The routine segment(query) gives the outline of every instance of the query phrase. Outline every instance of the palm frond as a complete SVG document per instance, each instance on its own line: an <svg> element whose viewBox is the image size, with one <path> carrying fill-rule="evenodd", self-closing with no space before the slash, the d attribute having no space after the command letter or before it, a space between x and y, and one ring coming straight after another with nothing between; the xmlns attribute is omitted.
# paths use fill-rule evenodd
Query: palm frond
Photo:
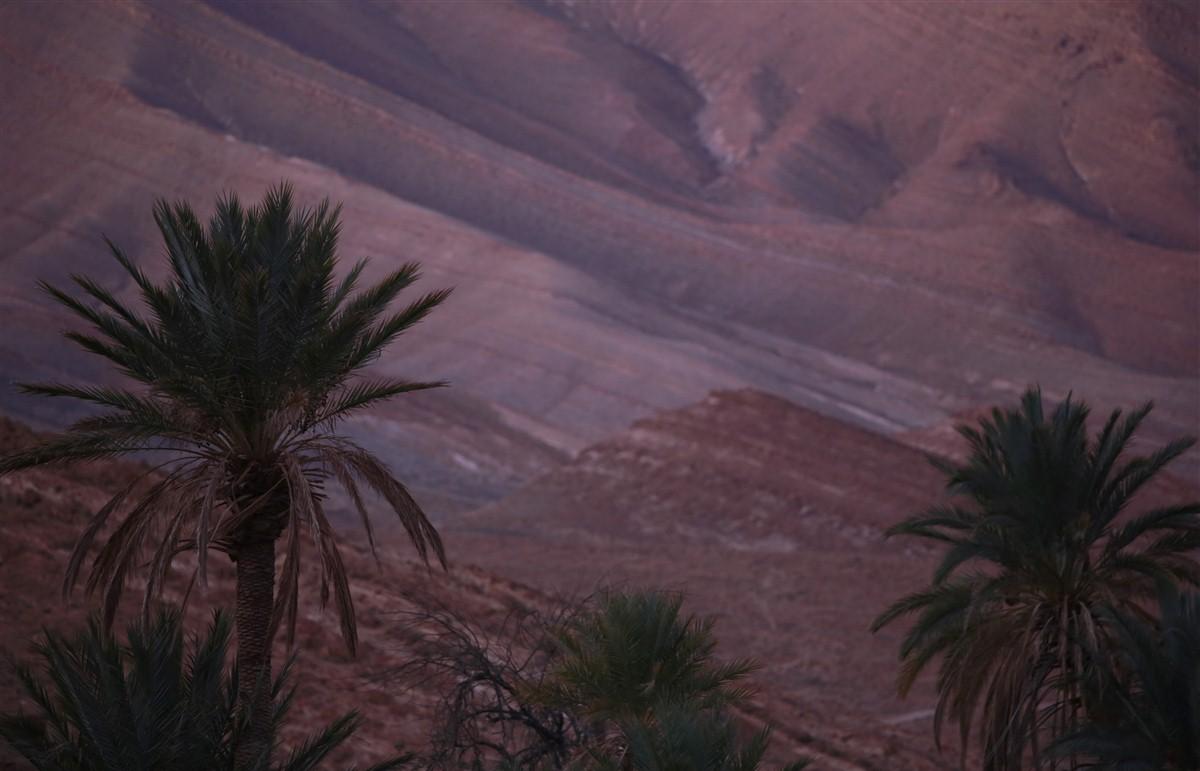
<svg viewBox="0 0 1200 771"><path fill-rule="evenodd" d="M390 379L382 380L361 381L354 383L332 397L330 401L312 420L313 425L342 419L352 412L363 409L402 394L431 389L442 388L448 385L445 381L425 382L415 382Z"/></svg>

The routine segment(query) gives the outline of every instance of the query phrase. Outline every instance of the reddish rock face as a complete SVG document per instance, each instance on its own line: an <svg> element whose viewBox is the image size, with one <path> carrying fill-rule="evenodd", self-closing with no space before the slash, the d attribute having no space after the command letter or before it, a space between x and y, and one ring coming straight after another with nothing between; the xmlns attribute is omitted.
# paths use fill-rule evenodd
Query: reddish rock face
<svg viewBox="0 0 1200 771"><path fill-rule="evenodd" d="M344 258L373 255L375 276L401 260L422 260L428 286L457 285L455 297L378 365L394 375L450 379L453 390L415 395L346 427L389 460L443 522L463 522L463 557L549 586L569 577L687 584L712 606L748 614L728 631L782 683L768 710L861 759L886 756L888 741L924 754L926 726L888 695L893 640L857 643L878 589L924 573L922 558L878 545L877 528L938 491L912 447L946 452L953 417L1013 399L1033 381L1055 398L1074 390L1101 411L1155 399L1148 439L1200 432L1199 44L1193 2L636 2L339 3L95 2L0 5L0 380L110 380L95 360L67 349L55 333L69 322L32 288L85 271L128 300L133 292L99 241L107 233L156 277L163 270L149 209L155 197L188 198L202 211L224 189L252 198L285 177L311 202L324 195L345 203ZM46 429L77 415L0 388L0 410ZM21 559L57 560L76 522L65 514L63 529ZM40 507L47 488L39 482L19 493ZM709 391L751 387L774 397L734 391L704 402ZM635 421L693 403L611 439ZM1194 479L1200 456L1191 452L1179 470ZM30 593L29 619L51 607Z"/></svg>

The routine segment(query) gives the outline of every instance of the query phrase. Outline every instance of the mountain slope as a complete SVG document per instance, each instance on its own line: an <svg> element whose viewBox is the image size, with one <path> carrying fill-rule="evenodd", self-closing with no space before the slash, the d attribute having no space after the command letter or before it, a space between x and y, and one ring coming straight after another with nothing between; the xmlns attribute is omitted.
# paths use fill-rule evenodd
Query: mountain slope
<svg viewBox="0 0 1200 771"><path fill-rule="evenodd" d="M8 380L32 374L96 378L93 365L65 357L48 335L61 321L28 291L36 275L56 280L78 268L119 283L97 244L103 230L152 268L157 250L147 217L156 195L185 196L202 204L224 188L255 195L281 177L294 178L309 200L326 193L346 202L348 252L426 261L431 281L459 285L457 300L384 365L452 379L467 407L460 426L502 443L509 430L523 434L510 467L488 468L489 451L452 455L421 416L393 424L414 443L395 450L456 490L438 505L448 514L497 498L574 451L647 414L695 401L710 389L755 386L883 434L923 428L970 407L1010 398L1031 380L1060 395L1073 387L1104 407L1156 398L1155 434L1165 436L1200 427L1200 262L1197 258L1196 42L1193 6L1187 3L617 3L343 4L150 3L108 0L90 3L10 4L0 10L0 123L12 139L0 151L8 185L0 193L0 315L21 332L0 343L0 367ZM5 392L0 406L50 425L66 419ZM454 415L451 403L434 402L428 411Z"/></svg>
<svg viewBox="0 0 1200 771"><path fill-rule="evenodd" d="M892 696L895 635L871 636L866 627L901 587L916 585L930 570L931 553L882 539L882 528L938 496L939 480L917 451L760 392L719 392L692 406L654 416L581 453L578 458L506 499L456 520L447 533L460 551L486 568L544 589L586 595L602 584L661 585L685 590L694 606L721 614L718 632L728 648L756 658L765 666L758 680L769 685L759 707L774 718L795 747L843 759L860 768L942 768L930 750L926 691L905 705ZM918 719L903 719L917 709Z"/></svg>

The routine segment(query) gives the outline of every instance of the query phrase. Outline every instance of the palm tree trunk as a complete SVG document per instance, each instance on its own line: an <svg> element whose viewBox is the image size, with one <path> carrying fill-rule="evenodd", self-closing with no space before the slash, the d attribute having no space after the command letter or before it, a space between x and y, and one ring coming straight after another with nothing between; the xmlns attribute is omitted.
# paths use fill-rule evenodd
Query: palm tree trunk
<svg viewBox="0 0 1200 771"><path fill-rule="evenodd" d="M248 723L235 750L235 770L240 771L269 768L273 736L272 664L270 632L274 601L275 559L275 538L261 537L239 544L236 553L236 573L237 695L240 714L248 716Z"/></svg>

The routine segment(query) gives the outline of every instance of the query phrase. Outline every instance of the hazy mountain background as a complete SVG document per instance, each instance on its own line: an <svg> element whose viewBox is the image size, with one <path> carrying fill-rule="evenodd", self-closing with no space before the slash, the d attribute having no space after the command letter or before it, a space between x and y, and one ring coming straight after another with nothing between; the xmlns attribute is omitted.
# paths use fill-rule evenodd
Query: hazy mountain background
<svg viewBox="0 0 1200 771"><path fill-rule="evenodd" d="M949 426L1036 383L1057 398L1073 389L1102 410L1156 400L1148 440L1200 431L1200 17L1191 0L1012 2L603 2L154 2L96 1L0 4L0 411L43 430L75 417L21 397L8 383L21 379L108 380L110 373L57 338L66 320L33 287L85 271L127 298L132 290L100 241L107 234L155 275L163 270L149 209L157 196L188 199L205 212L222 190L254 198L280 179L292 179L303 199L344 202L343 258L372 257L376 275L407 259L425 263L424 287L455 285L454 297L379 364L395 374L450 379L453 389L408 397L350 426L394 465L446 530L451 557L551 590L607 579L678 584L696 593L698 607L728 613L729 638L769 662L764 710L794 729L794 741L863 769L889 753L929 750L927 703L897 703L889 693L894 640L871 640L864 626L900 583L923 575L928 557L879 540L880 528L939 494L917 451L954 451ZM1180 462L1181 486L1198 483L1200 452Z"/></svg>

